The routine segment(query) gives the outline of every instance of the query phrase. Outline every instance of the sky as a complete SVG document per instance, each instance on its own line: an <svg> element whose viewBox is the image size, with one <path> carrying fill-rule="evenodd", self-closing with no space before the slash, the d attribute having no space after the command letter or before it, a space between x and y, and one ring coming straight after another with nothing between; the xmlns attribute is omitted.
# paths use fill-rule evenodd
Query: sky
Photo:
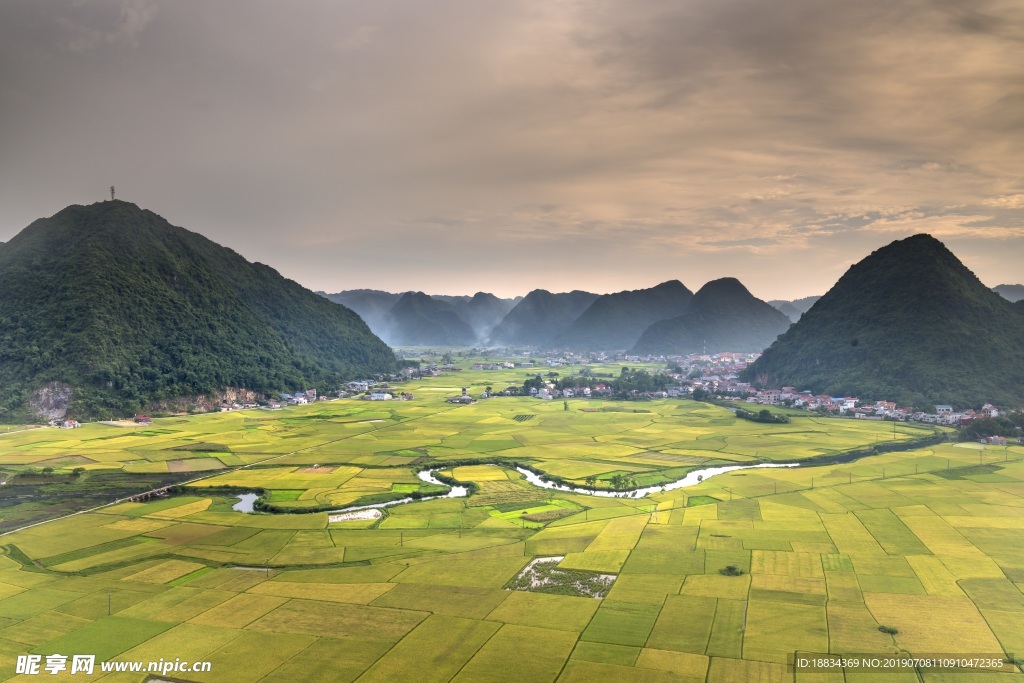
<svg viewBox="0 0 1024 683"><path fill-rule="evenodd" d="M115 184L118 198L134 202L315 289L332 292L358 288L515 296L536 288L612 292L678 279L693 290L715 277L735 276L763 300L822 294L854 263L893 240L926 231L942 240L988 285L1024 282L1024 8L1020 0L569 0L163 0L2 0L0 15L0 242L68 205L102 201Z"/></svg>

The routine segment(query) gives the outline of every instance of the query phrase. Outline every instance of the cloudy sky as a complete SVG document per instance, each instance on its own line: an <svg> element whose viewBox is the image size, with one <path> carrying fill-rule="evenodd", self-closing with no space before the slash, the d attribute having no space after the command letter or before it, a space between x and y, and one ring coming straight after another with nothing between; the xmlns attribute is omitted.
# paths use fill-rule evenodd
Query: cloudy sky
<svg viewBox="0 0 1024 683"><path fill-rule="evenodd" d="M761 298L791 298L824 292L852 263L891 240L926 231L944 240L988 285L1024 281L1024 8L1020 0L598 0L585 2L545 0L95 0L2 0L0 15L0 242L69 204L98 202L116 184L119 195L319 290L374 288L454 294L483 290L511 296L537 288L608 292L678 279L692 289L715 277L737 276Z"/></svg>

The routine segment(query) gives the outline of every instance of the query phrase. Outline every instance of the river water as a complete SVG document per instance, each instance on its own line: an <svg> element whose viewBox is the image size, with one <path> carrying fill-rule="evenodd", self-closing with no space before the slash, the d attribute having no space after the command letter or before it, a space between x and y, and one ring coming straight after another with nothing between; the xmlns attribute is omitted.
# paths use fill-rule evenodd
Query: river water
<svg viewBox="0 0 1024 683"><path fill-rule="evenodd" d="M646 487L625 491L616 491L594 490L555 484L541 479L539 475L520 467L516 468L530 484L542 488L600 497L620 497L641 498L650 494L678 489L695 485L716 475L739 470L764 468L799 467L797 463L764 463L755 465L740 465L711 467L692 471L682 478L666 484ZM458 498L468 496L468 488L463 486L454 486L445 494L418 498L408 497L380 503L357 506L350 506L328 511L328 515L368 509L377 509L419 501L424 501L443 498ZM252 513L255 500L259 497L255 492L239 495L240 501L231 508L239 512ZM448 486L432 475L435 470L428 470L417 472L417 477L426 483L442 486Z"/></svg>

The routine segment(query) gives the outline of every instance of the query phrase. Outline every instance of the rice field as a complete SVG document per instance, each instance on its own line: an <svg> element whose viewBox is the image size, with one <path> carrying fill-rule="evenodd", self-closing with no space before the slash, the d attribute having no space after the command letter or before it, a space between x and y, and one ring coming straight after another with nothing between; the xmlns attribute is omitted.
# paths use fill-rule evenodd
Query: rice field
<svg viewBox="0 0 1024 683"><path fill-rule="evenodd" d="M843 674L797 674L786 667L793 653L997 654L1024 652L1024 447L979 449L947 444L820 467L737 471L646 498L600 498L533 488L513 470L480 460L500 456L576 481L625 472L654 479L707 463L809 458L892 438L892 425L798 417L786 426L737 422L723 409L682 400L643 403L644 412L589 411L601 403L501 398L452 409L442 398L457 391L446 376L413 389L417 400L385 406L344 400L286 410L158 419L147 429L89 424L72 433L41 429L0 437L0 461L12 465L65 457L89 467L196 462L197 480L186 495L122 503L0 537L0 680L38 680L15 672L15 658L24 654L97 654L100 660L209 659L212 672L174 676L185 681L363 681L386 680L632 681L843 680ZM427 500L387 509L381 519L330 522L326 513L246 514L235 512L225 488L265 490L275 505L301 509L423 490L414 472L428 464L478 488L470 498ZM615 575L604 599L506 589L531 561L556 557L559 569ZM961 680L962 673L900 672L910 680ZM146 674L98 674L81 680L142 681ZM225 451L173 450L192 441ZM897 438L911 438L914 428L898 427Z"/></svg>

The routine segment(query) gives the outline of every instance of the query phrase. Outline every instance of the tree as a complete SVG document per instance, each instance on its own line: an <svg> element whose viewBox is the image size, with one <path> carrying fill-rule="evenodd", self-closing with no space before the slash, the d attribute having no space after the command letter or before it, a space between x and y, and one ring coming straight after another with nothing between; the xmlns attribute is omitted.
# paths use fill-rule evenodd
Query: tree
<svg viewBox="0 0 1024 683"><path fill-rule="evenodd" d="M569 410L569 406L567 401L563 401L563 407L564 411L568 411Z"/></svg>
<svg viewBox="0 0 1024 683"><path fill-rule="evenodd" d="M596 487L597 477L594 475L590 475L585 477L584 481L586 485L592 488Z"/></svg>

